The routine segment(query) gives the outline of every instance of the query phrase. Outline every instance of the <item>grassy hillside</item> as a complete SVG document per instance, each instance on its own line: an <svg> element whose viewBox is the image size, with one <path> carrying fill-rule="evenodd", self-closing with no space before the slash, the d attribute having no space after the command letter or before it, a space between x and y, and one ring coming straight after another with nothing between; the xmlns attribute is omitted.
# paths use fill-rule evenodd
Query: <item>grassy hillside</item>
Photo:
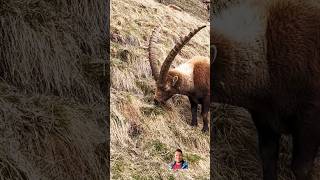
<svg viewBox="0 0 320 180"><path fill-rule="evenodd" d="M79 0L54 0L50 1L40 0L8 0L0 2L0 132L0 179L32 180L43 179L106 179L107 163L105 131L106 127L106 87L105 66L107 57L106 48L107 30L105 25L107 15L105 11L107 3L103 1Z"/></svg>
<svg viewBox="0 0 320 180"><path fill-rule="evenodd" d="M168 5L173 4L177 6L183 10L183 11L187 12L193 16L196 17L198 17L204 20L208 20L209 18L209 12L208 12L206 4L202 2L204 2L204 0L194 0L190 1L180 0L157 0L155 1L166 5Z"/></svg>
<svg viewBox="0 0 320 180"><path fill-rule="evenodd" d="M209 149L210 143L209 134L201 134L202 123L201 119L199 128L192 128L189 124L191 120L190 106L186 98L182 96L177 96L170 100L170 108L164 109L153 105L153 99L155 83L152 78L147 49L149 38L153 28L160 24L162 28L158 49L159 63L162 63L165 57L179 37L187 34L192 29L204 24L209 24L206 20L194 16L188 12L176 10L153 0L142 1L138 0L123 0L119 1L113 0L111 4L111 120L111 179L208 179L210 168ZM205 28L194 37L183 49L174 62L175 65L180 64L195 55L209 56L209 28ZM181 173L173 173L168 171L167 164L172 160L175 148L180 148L184 151L185 157L190 163L190 171Z"/></svg>

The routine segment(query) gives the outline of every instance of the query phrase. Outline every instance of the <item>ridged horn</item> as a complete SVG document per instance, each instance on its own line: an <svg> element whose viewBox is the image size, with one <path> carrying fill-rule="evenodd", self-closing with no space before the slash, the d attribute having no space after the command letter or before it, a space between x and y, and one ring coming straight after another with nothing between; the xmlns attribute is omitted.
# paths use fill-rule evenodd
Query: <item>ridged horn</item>
<svg viewBox="0 0 320 180"><path fill-rule="evenodd" d="M149 42L149 60L152 72L152 74L155 80L157 81L159 77L159 69L158 65L156 61L156 47L155 45L158 40L159 33L160 29L160 26L156 26L158 27L155 27L151 35Z"/></svg>
<svg viewBox="0 0 320 180"><path fill-rule="evenodd" d="M188 35L182 38L178 41L174 47L169 53L164 62L161 68L160 74L159 76L159 80L156 82L160 85L164 83L169 70L172 63L176 56L187 42L198 32L205 27L205 25L200 27L199 27L190 32Z"/></svg>

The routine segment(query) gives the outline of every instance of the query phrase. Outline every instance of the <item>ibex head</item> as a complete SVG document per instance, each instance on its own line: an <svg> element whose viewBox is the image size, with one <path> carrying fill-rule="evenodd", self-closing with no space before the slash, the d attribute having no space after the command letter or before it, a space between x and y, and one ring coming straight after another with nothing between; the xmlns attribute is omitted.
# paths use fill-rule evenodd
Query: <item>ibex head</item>
<svg viewBox="0 0 320 180"><path fill-rule="evenodd" d="M156 27L153 31L150 39L149 46L149 59L152 71L153 76L156 81L156 92L154 98L155 104L163 104L175 94L180 94L180 88L182 75L176 71L170 69L171 64L176 56L187 42L199 31L206 26L202 26L197 28L192 31L186 36L180 39L169 53L161 67L160 73L156 62L155 51L156 50L155 43L157 41L159 30L160 32L160 27Z"/></svg>

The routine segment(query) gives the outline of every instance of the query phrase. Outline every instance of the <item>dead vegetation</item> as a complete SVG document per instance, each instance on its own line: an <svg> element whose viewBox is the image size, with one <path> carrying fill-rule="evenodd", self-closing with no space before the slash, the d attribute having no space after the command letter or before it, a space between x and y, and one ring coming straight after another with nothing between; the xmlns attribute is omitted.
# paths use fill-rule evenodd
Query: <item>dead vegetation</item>
<svg viewBox="0 0 320 180"><path fill-rule="evenodd" d="M173 8L173 9L181 11L185 11L191 14L196 17L198 17L206 21L207 20L209 19L209 14L208 12L206 3L203 3L207 0L194 0L190 1L180 0L155 0L158 2L166 5Z"/></svg>
<svg viewBox="0 0 320 180"><path fill-rule="evenodd" d="M107 157L101 154L101 146L105 145L106 111L105 67L107 30L105 26L107 14L104 10L108 5L103 1L74 0L60 1L28 0L24 1L14 0L8 0L0 3L0 101L0 179L106 179Z"/></svg>
<svg viewBox="0 0 320 180"><path fill-rule="evenodd" d="M160 40L157 45L157 55L159 64L163 62L166 55L171 49L179 37L187 34L191 30L208 22L185 11L179 11L153 0L142 1L136 0L111 1L111 33L114 38L111 41L111 104L110 108L111 116L110 120L111 130L111 179L208 179L210 170L209 147L210 142L209 135L201 133L202 123L195 130L189 125L191 120L190 105L185 97L177 96L172 99L170 109L155 107L153 103L153 97L155 86L148 59L148 51L147 47L150 35L154 27L161 24ZM205 28L200 32L184 47L174 63L176 65L195 55L209 56L209 28ZM176 148L180 148L184 151L186 158L190 163L190 168L189 172L173 173L169 171L167 165L173 159L173 153Z"/></svg>

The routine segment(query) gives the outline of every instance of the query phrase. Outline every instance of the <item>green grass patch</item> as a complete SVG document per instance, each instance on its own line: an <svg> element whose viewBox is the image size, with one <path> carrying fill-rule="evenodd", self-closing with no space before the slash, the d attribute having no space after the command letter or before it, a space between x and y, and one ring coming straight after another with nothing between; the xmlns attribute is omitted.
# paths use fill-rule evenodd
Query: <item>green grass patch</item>
<svg viewBox="0 0 320 180"><path fill-rule="evenodd" d="M128 103L133 103L133 99L135 98L134 95L130 94L131 93L126 93L125 95L125 99L126 99Z"/></svg>
<svg viewBox="0 0 320 180"><path fill-rule="evenodd" d="M140 110L142 113L148 117L152 115L156 116L159 115L163 115L165 112L163 108L161 107L151 106L153 107L141 107Z"/></svg>
<svg viewBox="0 0 320 180"><path fill-rule="evenodd" d="M124 69L128 68L128 64L120 59L118 58L111 58L110 65L111 68L116 67L120 69Z"/></svg>
<svg viewBox="0 0 320 180"><path fill-rule="evenodd" d="M114 160L111 167L112 173L112 179L117 179L122 177L122 175L120 175L124 172L125 168L125 165L124 160L120 159L121 160Z"/></svg>
<svg viewBox="0 0 320 180"><path fill-rule="evenodd" d="M135 180L148 180L155 179L155 177L151 175L148 175L146 176L142 174L135 174L131 177Z"/></svg>
<svg viewBox="0 0 320 180"><path fill-rule="evenodd" d="M158 140L156 140L152 142L152 145L155 151L156 150L158 152L166 151L167 149L166 145L162 143Z"/></svg>
<svg viewBox="0 0 320 180"><path fill-rule="evenodd" d="M175 177L172 175L171 174L168 178L168 180L175 180Z"/></svg>
<svg viewBox="0 0 320 180"><path fill-rule="evenodd" d="M148 84L146 80L142 80L138 79L135 81L136 86L140 89L142 90L145 95L152 94L154 94L154 89L149 85Z"/></svg>
<svg viewBox="0 0 320 180"><path fill-rule="evenodd" d="M164 160L165 162L169 162L171 161L173 157L173 153L171 151L167 146L167 145L163 143L159 140L154 140L150 142L149 142L146 147L147 150L151 152L149 153L153 156L157 156Z"/></svg>
<svg viewBox="0 0 320 180"><path fill-rule="evenodd" d="M196 154L190 154L188 153L184 155L184 158L191 164L195 164L199 162L199 161L203 159L203 158Z"/></svg>

